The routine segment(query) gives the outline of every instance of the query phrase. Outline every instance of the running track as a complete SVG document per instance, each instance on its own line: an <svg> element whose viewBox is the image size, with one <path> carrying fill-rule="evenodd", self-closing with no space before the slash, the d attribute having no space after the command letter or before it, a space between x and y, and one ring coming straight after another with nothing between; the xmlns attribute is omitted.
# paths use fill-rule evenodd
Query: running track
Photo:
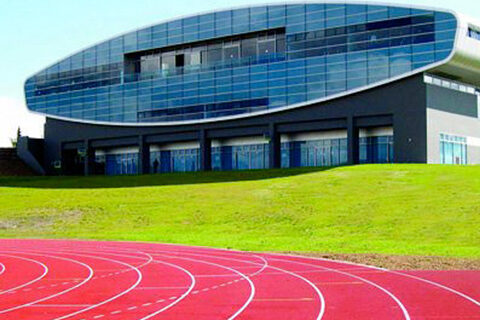
<svg viewBox="0 0 480 320"><path fill-rule="evenodd" d="M142 243L17 240L0 240L0 320L34 320L159 319L263 319L317 319L352 320L377 319L381 320L480 319L480 271L449 271L442 272L420 271L410 272L392 271L365 266L303 257L248 253L195 247Z"/></svg>

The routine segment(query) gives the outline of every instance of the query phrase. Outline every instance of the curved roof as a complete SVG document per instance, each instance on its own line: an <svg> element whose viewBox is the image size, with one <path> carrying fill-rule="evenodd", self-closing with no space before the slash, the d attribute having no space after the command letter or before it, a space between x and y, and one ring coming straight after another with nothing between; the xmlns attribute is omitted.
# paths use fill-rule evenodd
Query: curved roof
<svg viewBox="0 0 480 320"><path fill-rule="evenodd" d="M357 92L421 72L440 68L456 57L458 45L466 38L459 31L464 25L454 12L418 6L404 6L388 4L335 1L260 5L221 10L169 20L163 23L139 29L100 43L81 51L54 64L28 79L25 86L28 108L53 118L94 123L126 125L162 125L214 121L257 115L299 107ZM147 80L127 81L128 70L126 63L132 53L138 59L143 53L171 49L181 50L221 38L223 42L249 37L261 37L260 33L270 30L285 34L286 52L276 52L275 59L252 61L222 67L207 65L194 72L171 75L159 74ZM475 61L475 54L464 57L453 70L459 71L466 61ZM214 80L213 92L207 90L203 80L209 77ZM322 50L312 46L314 41L326 43ZM248 106L249 110L241 110L242 106ZM237 81L242 76L245 82Z"/></svg>

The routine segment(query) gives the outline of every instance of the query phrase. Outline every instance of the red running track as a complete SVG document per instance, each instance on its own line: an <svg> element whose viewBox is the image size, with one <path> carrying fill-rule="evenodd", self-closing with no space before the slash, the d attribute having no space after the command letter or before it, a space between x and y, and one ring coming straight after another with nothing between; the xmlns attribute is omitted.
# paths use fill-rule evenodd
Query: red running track
<svg viewBox="0 0 480 320"><path fill-rule="evenodd" d="M271 320L290 319L377 320L480 319L480 271L410 271L394 271L347 263L293 256L247 253L206 248L144 243L19 240L0 240L0 320L34 320L159 319L252 319Z"/></svg>

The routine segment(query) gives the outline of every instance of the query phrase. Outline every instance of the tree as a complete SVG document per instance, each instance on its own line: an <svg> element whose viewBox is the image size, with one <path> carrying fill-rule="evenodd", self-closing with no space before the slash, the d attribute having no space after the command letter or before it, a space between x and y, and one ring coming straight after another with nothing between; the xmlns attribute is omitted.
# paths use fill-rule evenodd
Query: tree
<svg viewBox="0 0 480 320"><path fill-rule="evenodd" d="M21 129L22 128L18 127L17 132L17 137L15 138L11 138L11 143L13 148L16 148L18 142L21 137Z"/></svg>
<svg viewBox="0 0 480 320"><path fill-rule="evenodd" d="M15 148L16 148L18 140L16 139L18 138L12 138L10 139L12 147Z"/></svg>

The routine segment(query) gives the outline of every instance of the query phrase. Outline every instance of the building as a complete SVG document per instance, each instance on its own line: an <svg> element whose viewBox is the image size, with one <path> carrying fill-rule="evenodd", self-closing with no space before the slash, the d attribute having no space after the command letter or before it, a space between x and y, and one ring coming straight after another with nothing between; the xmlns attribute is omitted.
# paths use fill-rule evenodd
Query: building
<svg viewBox="0 0 480 320"><path fill-rule="evenodd" d="M44 140L31 142L34 156L48 174L124 174L314 166L333 166L362 163L421 163L480 164L479 90L480 82L480 23L451 11L420 7L353 3L339 1L265 5L218 11L176 19L128 33L90 47L56 63L28 79L25 84L26 100L30 110L47 116Z"/></svg>

